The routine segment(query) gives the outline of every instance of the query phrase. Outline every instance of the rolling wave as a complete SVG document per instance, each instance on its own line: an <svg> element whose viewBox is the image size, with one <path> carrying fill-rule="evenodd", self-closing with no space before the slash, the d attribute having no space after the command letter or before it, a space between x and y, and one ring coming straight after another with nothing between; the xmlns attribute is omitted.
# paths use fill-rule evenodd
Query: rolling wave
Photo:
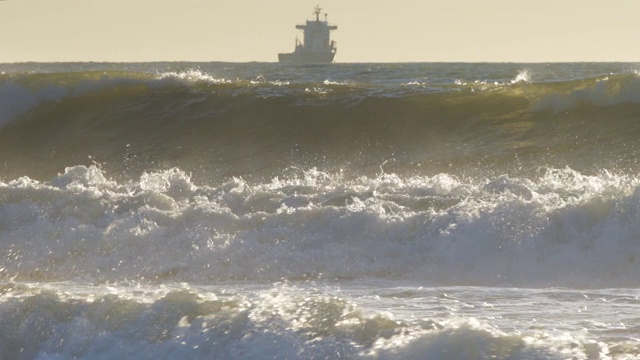
<svg viewBox="0 0 640 360"><path fill-rule="evenodd" d="M640 110L640 81L636 75L619 75L559 82L534 83L521 80L503 84L490 83L448 84L433 86L377 86L353 83L292 83L257 80L224 80L198 72L148 74L131 72L80 72L59 74L13 74L0 76L0 93L4 94L0 117L0 162L7 177L29 175L45 179L71 165L87 163L89 158L102 163L114 174L135 171L138 176L152 164L159 168L178 167L199 172L229 176L243 175L253 169L275 169L264 173L270 176L279 172L283 166L347 166L376 172L383 161L393 160L394 171L425 165L440 171L446 166L457 168L472 163L483 163L488 167L513 166L570 166L579 170L598 170L613 160L621 166L634 167L637 150L637 116ZM354 163L352 154L359 154L360 161Z"/></svg>

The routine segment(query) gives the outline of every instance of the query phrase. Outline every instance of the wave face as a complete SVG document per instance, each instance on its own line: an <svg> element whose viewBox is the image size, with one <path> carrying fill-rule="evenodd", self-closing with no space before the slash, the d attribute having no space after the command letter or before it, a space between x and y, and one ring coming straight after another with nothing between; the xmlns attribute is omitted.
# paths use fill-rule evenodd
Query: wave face
<svg viewBox="0 0 640 360"><path fill-rule="evenodd" d="M633 64L366 64L289 68L272 64L2 64L0 72L0 359L202 359L446 358L467 359L626 359L637 358L640 323L637 314L640 279L640 192L639 151L640 81Z"/></svg>
<svg viewBox="0 0 640 360"><path fill-rule="evenodd" d="M237 176L260 176L267 179L285 172L290 167L354 170L354 174L376 174L384 161L387 171L416 174L445 172L478 176L549 166L593 173L612 164L618 169L637 169L638 135L637 117L640 107L640 79L627 65L515 65L454 65L345 65L340 67L287 69L271 65L212 65L206 70L157 64L123 66L72 72L63 65L51 66L48 72L17 68L0 76L0 162L5 180L26 175L46 181L69 166L99 162L113 176L139 176L142 172L176 167L193 173L195 179L208 181Z"/></svg>

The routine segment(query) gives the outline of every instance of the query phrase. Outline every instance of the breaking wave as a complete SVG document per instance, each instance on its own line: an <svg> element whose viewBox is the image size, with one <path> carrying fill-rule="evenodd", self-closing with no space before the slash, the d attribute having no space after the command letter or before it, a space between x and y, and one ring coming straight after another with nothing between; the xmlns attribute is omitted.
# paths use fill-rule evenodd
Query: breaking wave
<svg viewBox="0 0 640 360"><path fill-rule="evenodd" d="M23 359L198 359L329 358L394 359L398 358L515 359L630 359L638 357L638 293L640 274L640 125L640 80L632 64L342 64L326 67L301 68L255 63L29 64L0 64L0 357Z"/></svg>
<svg viewBox="0 0 640 360"><path fill-rule="evenodd" d="M465 359L494 358L505 359L534 358L538 359L585 358L589 355L625 359L637 352L637 344L631 341L610 348L603 342L593 342L578 333L553 337L543 330L527 335L505 333L496 327L473 318L432 319L428 317L397 319L388 314L371 312L360 308L347 298L304 286L297 287L281 284L241 294L219 288L182 285L167 286L162 288L142 286L130 288L75 286L36 286L28 284L12 284L0 289L3 300L0 304L0 353L9 358L39 359L44 358L66 359L119 358L152 359L200 359L204 358L245 359L281 358L306 359L346 358L350 359L445 358ZM441 293L441 308L454 301Z"/></svg>
<svg viewBox="0 0 640 360"><path fill-rule="evenodd" d="M341 280L369 278L404 279L426 284L467 285L558 286L600 287L605 286L638 286L640 247L637 240L640 232L640 194L638 177L605 173L590 177L569 169L547 169L535 180L502 176L480 181L465 180L444 173L431 177L388 174L349 180L313 169L301 173L285 175L265 183L252 183L236 178L216 186L198 186L180 169L145 174L137 181L122 184L110 179L97 167L76 166L47 182L40 182L25 177L0 184L0 246L3 257L0 275L4 280L114 282L126 279L137 282L180 281L207 283L234 280L270 281L314 279Z"/></svg>

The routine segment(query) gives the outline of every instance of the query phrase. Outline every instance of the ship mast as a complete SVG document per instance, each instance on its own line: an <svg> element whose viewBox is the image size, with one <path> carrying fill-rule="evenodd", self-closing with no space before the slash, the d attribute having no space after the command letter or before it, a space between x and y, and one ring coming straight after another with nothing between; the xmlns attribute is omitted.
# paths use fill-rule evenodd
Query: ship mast
<svg viewBox="0 0 640 360"><path fill-rule="evenodd" d="M314 13L316 16L316 22L320 21L319 20L319 16L321 12L322 9L318 6L320 5L316 5L315 10L314 8Z"/></svg>

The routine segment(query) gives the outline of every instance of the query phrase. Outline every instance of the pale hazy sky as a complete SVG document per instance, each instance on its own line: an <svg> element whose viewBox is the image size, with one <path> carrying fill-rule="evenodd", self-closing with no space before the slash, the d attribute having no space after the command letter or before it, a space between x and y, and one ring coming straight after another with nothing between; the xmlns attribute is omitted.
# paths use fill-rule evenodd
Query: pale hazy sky
<svg viewBox="0 0 640 360"><path fill-rule="evenodd" d="M329 22L339 26L331 35L338 45L337 62L379 62L484 61L495 62L612 61L640 61L640 0L322 0L14 0L0 1L0 62L51 61L277 61L277 53L293 51L295 37L299 32L294 25L312 18L313 7L318 3L329 16Z"/></svg>

